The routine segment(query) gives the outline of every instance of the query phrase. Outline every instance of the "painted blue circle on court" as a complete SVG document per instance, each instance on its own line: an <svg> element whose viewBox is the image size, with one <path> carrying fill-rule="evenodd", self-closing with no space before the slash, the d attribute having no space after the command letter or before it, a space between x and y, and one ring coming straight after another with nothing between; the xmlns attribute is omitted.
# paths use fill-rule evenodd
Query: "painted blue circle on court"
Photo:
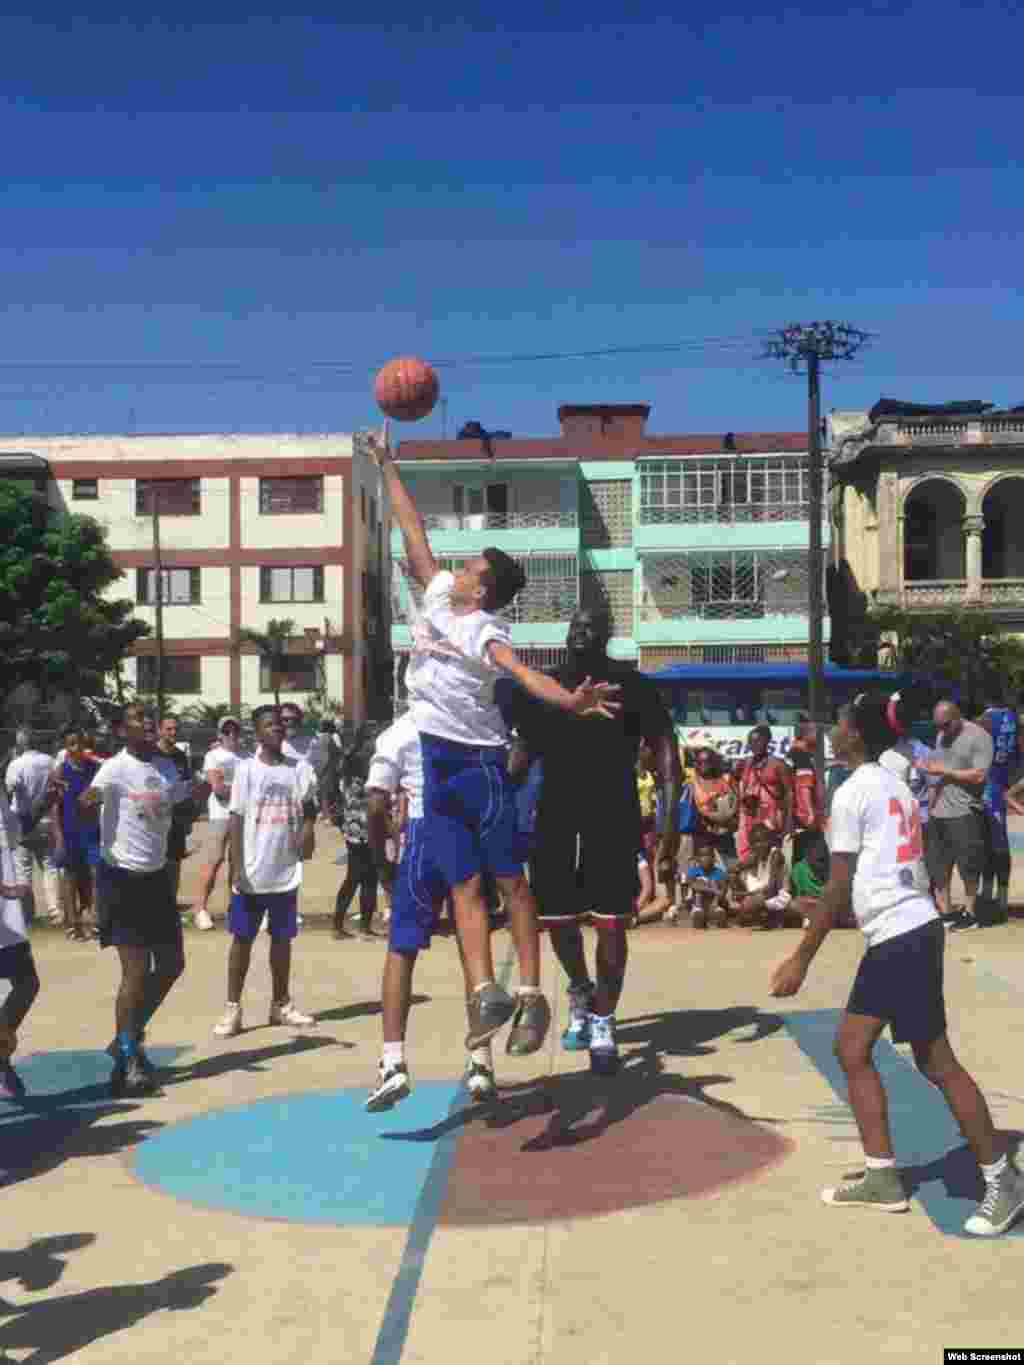
<svg viewBox="0 0 1024 1365"><path fill-rule="evenodd" d="M454 1090L452 1081L419 1083L397 1112L376 1115L365 1112L366 1090L338 1090L273 1097L241 1107L216 1111L165 1128L142 1143L134 1157L134 1171L142 1181L186 1202L249 1216L315 1224L379 1226L407 1225L411 1220L435 1151L434 1141L388 1140L389 1136L430 1129L447 1111Z"/></svg>

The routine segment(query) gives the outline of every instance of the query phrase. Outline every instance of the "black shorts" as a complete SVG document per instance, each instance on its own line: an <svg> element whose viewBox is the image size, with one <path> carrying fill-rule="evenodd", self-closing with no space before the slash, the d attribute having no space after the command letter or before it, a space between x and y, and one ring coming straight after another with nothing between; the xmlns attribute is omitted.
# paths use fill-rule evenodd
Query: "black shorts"
<svg viewBox="0 0 1024 1365"><path fill-rule="evenodd" d="M538 906L540 924L547 927L574 923L585 917L600 921L629 921L639 889L638 869L638 832L628 820L618 829L603 821L591 825L550 818L538 821L530 864L530 881Z"/></svg>
<svg viewBox="0 0 1024 1365"><path fill-rule="evenodd" d="M181 950L183 945L182 923L175 904L166 867L153 872L133 872L101 861L97 870L97 910L100 947L125 946L149 948L175 947Z"/></svg>
<svg viewBox="0 0 1024 1365"><path fill-rule="evenodd" d="M24 981L36 978L37 974L30 944L26 941L0 947L0 980L8 980L15 986Z"/></svg>
<svg viewBox="0 0 1024 1365"><path fill-rule="evenodd" d="M862 958L846 1008L850 1014L871 1016L888 1022L894 1042L928 1043L943 1035L947 1028L943 989L944 927L940 919L935 919L867 950Z"/></svg>
<svg viewBox="0 0 1024 1365"><path fill-rule="evenodd" d="M981 811L972 811L965 815L949 818L930 818L926 827L925 856L927 869L932 882L943 887L955 865L963 878L978 880L984 872L986 864L986 841L984 817Z"/></svg>

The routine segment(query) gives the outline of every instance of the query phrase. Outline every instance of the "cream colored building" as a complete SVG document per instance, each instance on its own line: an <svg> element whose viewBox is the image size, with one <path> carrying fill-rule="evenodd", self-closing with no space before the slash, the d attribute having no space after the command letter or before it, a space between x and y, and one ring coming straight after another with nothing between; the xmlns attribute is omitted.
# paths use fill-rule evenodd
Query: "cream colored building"
<svg viewBox="0 0 1024 1365"><path fill-rule="evenodd" d="M356 723L374 712L380 676L387 674L386 563L388 536L377 471L353 435L203 435L49 437L16 442L48 466L48 499L56 507L93 516L107 528L110 550L126 575L109 590L112 597L134 599L138 616L155 626L154 507L156 503L163 574L165 692L176 709L199 701L252 707L273 697L273 678L254 646L239 639L244 627L263 632L272 618L295 621L287 671L279 681L282 698L305 703L311 694L324 695ZM127 679L147 693L156 688L156 642L150 635L126 664Z"/></svg>
<svg viewBox="0 0 1024 1365"><path fill-rule="evenodd" d="M853 626L871 606L896 606L908 610L976 606L1001 618L1009 628L1024 631L1024 409L997 410L990 404L936 406L901 404L882 400L869 412L838 412L830 417L833 539L832 611L834 640L844 616Z"/></svg>

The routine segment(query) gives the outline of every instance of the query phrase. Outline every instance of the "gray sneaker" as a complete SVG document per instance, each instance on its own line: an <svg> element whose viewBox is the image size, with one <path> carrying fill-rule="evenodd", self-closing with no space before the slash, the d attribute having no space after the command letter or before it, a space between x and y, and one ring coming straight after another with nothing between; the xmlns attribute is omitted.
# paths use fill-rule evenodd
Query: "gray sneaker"
<svg viewBox="0 0 1024 1365"><path fill-rule="evenodd" d="M506 1044L506 1052L513 1056L525 1056L536 1052L542 1047L551 1023L551 1010L545 997L540 993L519 996L515 1019Z"/></svg>
<svg viewBox="0 0 1024 1365"><path fill-rule="evenodd" d="M860 1206L891 1213L904 1212L910 1208L900 1175L895 1168L876 1168L867 1170L855 1178L843 1181L838 1187L822 1189L821 1196L823 1203L836 1206Z"/></svg>
<svg viewBox="0 0 1024 1365"><path fill-rule="evenodd" d="M469 1021L469 1031L466 1036L465 1049L470 1052L488 1042L516 1013L516 1001L501 987L492 983L472 993L467 1006Z"/></svg>
<svg viewBox="0 0 1024 1365"><path fill-rule="evenodd" d="M1009 1163L997 1181L986 1186L986 1193L976 1212L967 1219L964 1225L964 1231L972 1235L983 1237L993 1237L1005 1233L1024 1208L1024 1176Z"/></svg>

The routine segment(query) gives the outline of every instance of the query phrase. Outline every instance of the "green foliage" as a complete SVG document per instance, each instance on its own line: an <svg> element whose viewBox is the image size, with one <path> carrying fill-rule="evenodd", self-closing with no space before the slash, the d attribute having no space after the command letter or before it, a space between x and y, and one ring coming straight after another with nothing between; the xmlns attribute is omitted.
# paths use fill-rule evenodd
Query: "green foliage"
<svg viewBox="0 0 1024 1365"><path fill-rule="evenodd" d="M222 720L230 716L245 724L249 718L249 707L234 708L228 703L219 703L213 704L200 702L189 705L180 712L181 719L203 728L216 730Z"/></svg>
<svg viewBox="0 0 1024 1365"><path fill-rule="evenodd" d="M261 657L267 661L270 671L275 704L280 706L280 677L285 671L289 640L297 631L295 620L288 618L279 619L271 618L267 623L266 629L262 632L245 627L239 631L239 641L251 643L255 645Z"/></svg>
<svg viewBox="0 0 1024 1365"><path fill-rule="evenodd" d="M44 695L57 688L81 694L105 694L107 675L115 671L130 645L149 633L149 625L133 616L134 604L129 600L109 600L102 594L123 576L107 548L104 529L92 518L79 515L49 516L41 498L11 483L0 481L0 694L4 695L23 682L34 683Z"/></svg>
<svg viewBox="0 0 1024 1365"><path fill-rule="evenodd" d="M884 667L911 670L959 685L962 701L969 712L1005 696L1015 696L1024 683L1024 640L1008 632L1001 622L986 612L970 608L911 613L897 608L880 608L870 614L868 624L883 636L880 647Z"/></svg>

